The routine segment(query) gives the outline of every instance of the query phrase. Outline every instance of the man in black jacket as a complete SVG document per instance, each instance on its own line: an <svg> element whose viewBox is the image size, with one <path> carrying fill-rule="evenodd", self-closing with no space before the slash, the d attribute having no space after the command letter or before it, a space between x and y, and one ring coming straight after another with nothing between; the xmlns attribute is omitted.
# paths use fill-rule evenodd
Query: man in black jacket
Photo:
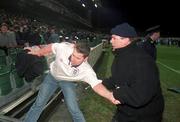
<svg viewBox="0 0 180 122"><path fill-rule="evenodd" d="M147 34L144 41L142 43L142 45L141 45L144 50L156 61L157 55L156 43L158 42L156 42L160 37L160 26L158 25L153 27L152 27L146 30L146 34Z"/></svg>
<svg viewBox="0 0 180 122"><path fill-rule="evenodd" d="M112 70L112 76L104 80L103 83L107 88L113 91L113 97L121 102L117 107L117 111L113 118L112 122L160 122L162 119L162 115L164 107L164 102L161 90L158 69L155 62L145 51L138 47L134 41L134 39L137 35L135 29L127 23L122 23L111 30L111 42L115 56L113 62L111 72Z"/></svg>

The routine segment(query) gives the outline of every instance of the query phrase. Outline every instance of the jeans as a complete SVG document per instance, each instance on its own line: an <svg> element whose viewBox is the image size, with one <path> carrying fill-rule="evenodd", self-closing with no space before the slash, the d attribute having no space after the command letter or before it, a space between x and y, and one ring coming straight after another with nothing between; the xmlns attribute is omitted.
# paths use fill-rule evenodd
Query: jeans
<svg viewBox="0 0 180 122"><path fill-rule="evenodd" d="M35 102L30 109L27 114L24 120L24 122L37 122L38 119L40 115L43 110L43 109L49 100L50 98L58 87L61 87L62 93L63 91L64 98L68 108L69 112L70 112L74 122L85 122L84 116L83 115L79 108L77 101L75 89L76 88L76 84L72 82L66 81L57 81L56 78L55 80L51 74L48 74L45 78L40 88L37 98Z"/></svg>

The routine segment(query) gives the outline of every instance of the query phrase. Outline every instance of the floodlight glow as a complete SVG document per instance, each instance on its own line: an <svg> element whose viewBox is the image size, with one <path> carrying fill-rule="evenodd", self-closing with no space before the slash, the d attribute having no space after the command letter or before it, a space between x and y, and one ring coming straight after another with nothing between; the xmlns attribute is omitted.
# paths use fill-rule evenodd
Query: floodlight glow
<svg viewBox="0 0 180 122"><path fill-rule="evenodd" d="M83 2L82 6L85 7L85 4Z"/></svg>
<svg viewBox="0 0 180 122"><path fill-rule="evenodd" d="M97 8L98 7L97 4L93 5Z"/></svg>
<svg viewBox="0 0 180 122"><path fill-rule="evenodd" d="M69 38L70 37L66 37L64 38L68 40Z"/></svg>

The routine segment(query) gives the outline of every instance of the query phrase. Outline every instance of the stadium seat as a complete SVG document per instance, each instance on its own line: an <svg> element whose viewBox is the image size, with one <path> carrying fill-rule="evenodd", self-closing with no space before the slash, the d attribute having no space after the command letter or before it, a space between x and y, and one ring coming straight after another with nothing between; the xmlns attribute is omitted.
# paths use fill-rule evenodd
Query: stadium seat
<svg viewBox="0 0 180 122"><path fill-rule="evenodd" d="M0 65L6 65L6 55L4 51L0 49Z"/></svg>
<svg viewBox="0 0 180 122"><path fill-rule="evenodd" d="M1 49L0 50L0 56L3 55L5 55L5 51Z"/></svg>
<svg viewBox="0 0 180 122"><path fill-rule="evenodd" d="M6 55L0 55L0 65L6 65Z"/></svg>
<svg viewBox="0 0 180 122"><path fill-rule="evenodd" d="M9 60L10 64L15 64L15 62L17 54L17 49L15 48L11 48L8 50L9 56L9 58L10 62Z"/></svg>
<svg viewBox="0 0 180 122"><path fill-rule="evenodd" d="M0 66L0 96L4 96L8 94L12 91L12 88L10 78L10 68L6 66Z"/></svg>
<svg viewBox="0 0 180 122"><path fill-rule="evenodd" d="M19 77L17 74L16 69L13 69L11 72L13 77L13 81L14 80L16 84L16 88L20 88L24 85L24 81L23 78Z"/></svg>

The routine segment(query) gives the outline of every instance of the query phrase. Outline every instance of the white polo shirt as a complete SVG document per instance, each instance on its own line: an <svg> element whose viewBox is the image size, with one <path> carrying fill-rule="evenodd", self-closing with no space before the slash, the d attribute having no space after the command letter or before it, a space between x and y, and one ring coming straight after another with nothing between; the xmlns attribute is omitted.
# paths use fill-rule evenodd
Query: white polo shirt
<svg viewBox="0 0 180 122"><path fill-rule="evenodd" d="M74 45L70 43L66 42L61 42L63 43L56 43L52 44L52 50L55 55L55 61L53 61L50 65L50 72L55 79L57 80L74 81L83 81L87 83L93 87L98 84L102 82L101 80L98 80L96 74L92 68L87 61L82 63L82 64L77 67L72 67L70 64L69 58L73 52L74 47L73 47Z"/></svg>

